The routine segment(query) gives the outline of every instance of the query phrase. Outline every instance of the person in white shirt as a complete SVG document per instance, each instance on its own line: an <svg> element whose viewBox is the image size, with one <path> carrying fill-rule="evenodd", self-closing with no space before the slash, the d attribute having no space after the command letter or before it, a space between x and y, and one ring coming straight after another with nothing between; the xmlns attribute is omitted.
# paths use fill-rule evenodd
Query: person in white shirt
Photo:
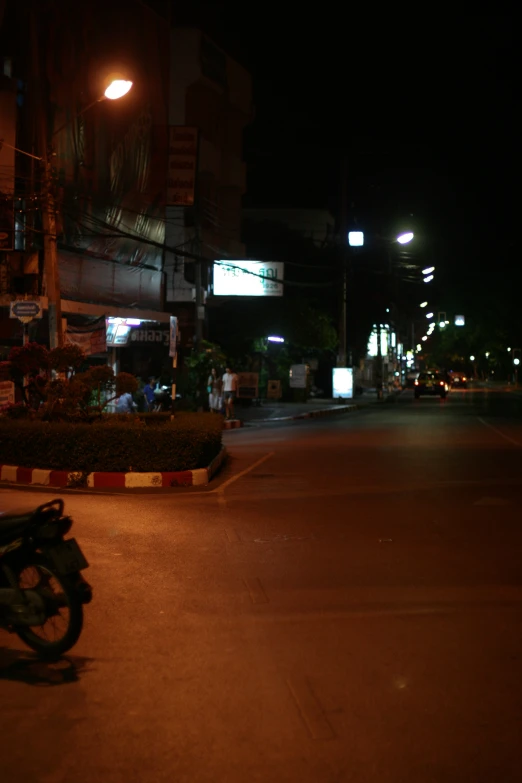
<svg viewBox="0 0 522 783"><path fill-rule="evenodd" d="M234 417L234 401L237 393L238 381L238 377L236 373L231 370L228 366L225 373L222 378L223 386L223 394L225 405L226 419L230 419Z"/></svg>

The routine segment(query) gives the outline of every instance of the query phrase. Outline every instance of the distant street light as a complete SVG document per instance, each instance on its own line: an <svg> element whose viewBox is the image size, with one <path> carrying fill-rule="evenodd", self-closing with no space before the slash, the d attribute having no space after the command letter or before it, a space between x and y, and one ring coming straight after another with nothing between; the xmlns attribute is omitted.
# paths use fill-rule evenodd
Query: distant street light
<svg viewBox="0 0 522 783"><path fill-rule="evenodd" d="M428 283L434 279L434 277L433 275L429 275L429 276L424 278L423 282L426 283Z"/></svg>
<svg viewBox="0 0 522 783"><path fill-rule="evenodd" d="M413 232L407 232L397 237L396 241L401 244L406 244L410 242L414 237L414 236Z"/></svg>
<svg viewBox="0 0 522 783"><path fill-rule="evenodd" d="M432 312L426 314L426 318L432 318L434 317L434 313Z"/></svg>
<svg viewBox="0 0 522 783"><path fill-rule="evenodd" d="M364 233L361 231L349 231L348 234L348 242L351 247L360 247L364 245Z"/></svg>
<svg viewBox="0 0 522 783"><path fill-rule="evenodd" d="M426 341L427 341L428 337L426 335L421 338L423 342Z"/></svg>
<svg viewBox="0 0 522 783"><path fill-rule="evenodd" d="M267 339L269 342L278 343L284 343L285 341L283 337L277 336L268 336Z"/></svg>
<svg viewBox="0 0 522 783"><path fill-rule="evenodd" d="M462 315L457 315L456 314L454 324L455 322L455 326L464 326L465 324L465 317Z"/></svg>
<svg viewBox="0 0 522 783"><path fill-rule="evenodd" d="M429 267L423 270L422 269L422 274L427 275L428 275L435 271L435 267L433 266L431 267Z"/></svg>
<svg viewBox="0 0 522 783"><path fill-rule="evenodd" d="M475 361L475 357L474 355L470 355L470 358L469 356L471 362Z"/></svg>
<svg viewBox="0 0 522 783"><path fill-rule="evenodd" d="M424 302L420 304L421 309L422 308L424 308L429 304L427 303L429 302L425 301Z"/></svg>

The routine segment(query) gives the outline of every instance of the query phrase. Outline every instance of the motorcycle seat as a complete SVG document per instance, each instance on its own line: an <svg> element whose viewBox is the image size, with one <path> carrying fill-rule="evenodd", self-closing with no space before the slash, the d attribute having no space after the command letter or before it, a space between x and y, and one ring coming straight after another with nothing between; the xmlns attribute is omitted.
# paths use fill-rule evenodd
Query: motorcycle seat
<svg viewBox="0 0 522 783"><path fill-rule="evenodd" d="M33 507L31 508L25 508L15 509L8 512L0 512L0 541L8 541L15 538L31 525L34 519L37 509Z"/></svg>
<svg viewBox="0 0 522 783"><path fill-rule="evenodd" d="M36 507L30 507L20 508L5 512L0 511L0 542L8 542L13 540L38 520L38 524L43 524L48 521L62 516L64 507L63 499L55 499Z"/></svg>

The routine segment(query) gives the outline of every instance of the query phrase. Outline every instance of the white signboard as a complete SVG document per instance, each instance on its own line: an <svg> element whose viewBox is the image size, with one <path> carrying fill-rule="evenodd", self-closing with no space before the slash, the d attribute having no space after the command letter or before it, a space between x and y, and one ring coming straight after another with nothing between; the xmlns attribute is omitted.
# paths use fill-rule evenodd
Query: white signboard
<svg viewBox="0 0 522 783"><path fill-rule="evenodd" d="M352 368L333 368L333 398L342 399L349 399L353 398L353 372Z"/></svg>
<svg viewBox="0 0 522 783"><path fill-rule="evenodd" d="M284 263L280 262L238 261L227 261L214 261L213 272L214 272L213 293L217 296L283 296Z"/></svg>
<svg viewBox="0 0 522 783"><path fill-rule="evenodd" d="M0 409L7 407L11 404L15 404L15 386L13 382L9 381L2 381L0 384Z"/></svg>
<svg viewBox="0 0 522 783"><path fill-rule="evenodd" d="M292 388L307 388L307 375L308 369L306 364L300 364L298 365L291 365L290 370L289 386Z"/></svg>

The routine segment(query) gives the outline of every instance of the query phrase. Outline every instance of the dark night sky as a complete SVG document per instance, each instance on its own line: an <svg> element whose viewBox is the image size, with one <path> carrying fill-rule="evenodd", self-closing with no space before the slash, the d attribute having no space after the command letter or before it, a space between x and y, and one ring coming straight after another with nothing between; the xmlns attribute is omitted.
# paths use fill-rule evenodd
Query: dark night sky
<svg viewBox="0 0 522 783"><path fill-rule="evenodd" d="M520 69L514 38L517 27L512 16L441 13L434 7L431 20L426 10L382 15L375 7L364 13L347 11L350 7L331 2L313 5L309 14L303 5L277 3L243 4L230 2L190 3L191 11L183 17L173 11L180 22L197 20L216 40L251 71L254 80L255 122L246 134L246 157L249 168L248 204L322 206L338 209L339 162L343 154L348 154L350 200L355 204L351 214L385 232L410 219L441 262L451 286L465 285L472 267L478 289L494 263L498 271L514 265L519 205L519 128L515 121L515 79Z"/></svg>

